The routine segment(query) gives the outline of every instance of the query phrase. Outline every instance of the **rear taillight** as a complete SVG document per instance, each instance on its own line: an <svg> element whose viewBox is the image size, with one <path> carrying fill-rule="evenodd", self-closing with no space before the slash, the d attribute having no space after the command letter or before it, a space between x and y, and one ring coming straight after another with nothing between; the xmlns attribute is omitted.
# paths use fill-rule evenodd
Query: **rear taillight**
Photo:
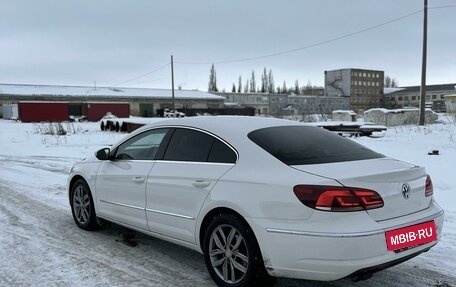
<svg viewBox="0 0 456 287"><path fill-rule="evenodd" d="M326 211L340 211L344 212L349 211L356 211L365 210L383 207L383 201L379 194L372 190L359 188L330 186L306 185L296 185L293 190L298 199L305 205L314 209Z"/></svg>
<svg viewBox="0 0 456 287"><path fill-rule="evenodd" d="M425 196L428 197L433 195L433 186L432 181L429 175L428 174L426 179L425 186Z"/></svg>

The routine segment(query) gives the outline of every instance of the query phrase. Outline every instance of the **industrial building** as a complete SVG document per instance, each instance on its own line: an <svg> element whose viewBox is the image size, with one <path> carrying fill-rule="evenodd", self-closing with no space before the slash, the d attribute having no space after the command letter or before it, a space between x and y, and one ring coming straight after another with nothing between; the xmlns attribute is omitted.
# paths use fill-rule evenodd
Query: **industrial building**
<svg viewBox="0 0 456 287"><path fill-rule="evenodd" d="M419 107L421 99L420 94L421 86L407 86L395 89L392 93L385 94L385 106L389 108L418 107ZM450 84L426 85L426 100L425 98L426 106L435 111L442 112L446 110L445 101L447 95L455 94L456 90L456 83L452 83Z"/></svg>
<svg viewBox="0 0 456 287"><path fill-rule="evenodd" d="M384 86L384 71L350 68L337 70L325 71L325 97L345 97L349 99L350 106L349 108L359 113L371 108L378 108L384 106L384 96L383 92Z"/></svg>
<svg viewBox="0 0 456 287"><path fill-rule="evenodd" d="M456 114L456 94L450 94L452 95L447 95L445 96L446 106L446 112L454 114L455 112Z"/></svg>
<svg viewBox="0 0 456 287"><path fill-rule="evenodd" d="M103 114L108 111L119 116L126 116L124 111L127 104L128 108L128 115L149 117L152 116L157 116L159 110L173 107L172 91L168 89L126 88L98 87L74 86L39 85L0 84L0 105L7 104L17 104L21 102L35 102L35 109L41 109L54 110L49 106L44 103L59 102L67 106L67 119L71 116L89 116L91 120L99 120ZM175 90L174 103L176 109L184 109L188 110L195 109L199 110L210 109L219 109L224 107L224 97L196 90ZM29 116L31 112L28 108L21 113L21 108L19 108L19 118L24 117L24 112ZM33 111L39 121L43 119L38 111ZM63 106L59 106L58 113L62 112ZM36 106L40 102L46 105ZM55 115L49 115L50 121ZM121 108L122 112L113 109Z"/></svg>
<svg viewBox="0 0 456 287"><path fill-rule="evenodd" d="M321 114L330 115L334 110L349 109L349 99L345 97L329 97L309 95L280 94L260 93L235 93L219 92L215 94L225 97L225 105L245 107L254 107L256 115L264 115L278 117L293 115L298 115L302 116L314 114Z"/></svg>

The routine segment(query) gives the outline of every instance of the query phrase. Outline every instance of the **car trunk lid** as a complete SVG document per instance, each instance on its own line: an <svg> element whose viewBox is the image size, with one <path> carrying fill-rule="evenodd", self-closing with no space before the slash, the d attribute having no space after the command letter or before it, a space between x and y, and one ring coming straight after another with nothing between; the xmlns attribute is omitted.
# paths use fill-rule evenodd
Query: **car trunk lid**
<svg viewBox="0 0 456 287"><path fill-rule="evenodd" d="M381 221L411 214L419 211L428 208L431 202L431 197L425 197L425 191L426 173L424 168L416 166L389 158L376 159L356 161L322 164L291 166L299 170L335 180L347 187L354 187L371 189L379 193L384 202L384 206L380 208L368 210L367 213L376 221Z"/></svg>

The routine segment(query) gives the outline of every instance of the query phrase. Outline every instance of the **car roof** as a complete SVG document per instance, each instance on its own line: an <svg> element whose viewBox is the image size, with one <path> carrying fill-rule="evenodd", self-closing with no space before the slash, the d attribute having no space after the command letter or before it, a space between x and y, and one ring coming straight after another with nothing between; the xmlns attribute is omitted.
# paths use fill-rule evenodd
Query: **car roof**
<svg viewBox="0 0 456 287"><path fill-rule="evenodd" d="M174 126L191 127L207 131L208 132L214 134L231 143L235 143L237 139L241 140L246 138L247 134L255 130L268 127L279 126L301 125L305 125L305 124L295 121L272 118L245 116L200 116L198 117L175 118L163 120L149 125L146 127Z"/></svg>

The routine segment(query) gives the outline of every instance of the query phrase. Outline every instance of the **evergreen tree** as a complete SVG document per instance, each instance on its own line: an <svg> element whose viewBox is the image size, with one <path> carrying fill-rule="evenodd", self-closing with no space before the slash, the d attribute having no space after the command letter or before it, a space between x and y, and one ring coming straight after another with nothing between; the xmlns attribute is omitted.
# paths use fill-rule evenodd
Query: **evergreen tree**
<svg viewBox="0 0 456 287"><path fill-rule="evenodd" d="M300 93L299 84L297 79L295 82L294 94L295 93L297 95L301 94Z"/></svg>
<svg viewBox="0 0 456 287"><path fill-rule="evenodd" d="M232 93L235 93L236 91L236 87L234 83L233 82L232 89Z"/></svg>
<svg viewBox="0 0 456 287"><path fill-rule="evenodd" d="M283 85L281 91L283 93L287 93L288 89L287 91L286 81L284 79Z"/></svg>
<svg viewBox="0 0 456 287"><path fill-rule="evenodd" d="M217 83L216 73L215 68L213 63L210 70L209 82L208 87L208 92L218 92Z"/></svg>
<svg viewBox="0 0 456 287"><path fill-rule="evenodd" d="M238 88L237 92L240 93L241 93L242 87L242 83L241 76L239 76L238 87Z"/></svg>

